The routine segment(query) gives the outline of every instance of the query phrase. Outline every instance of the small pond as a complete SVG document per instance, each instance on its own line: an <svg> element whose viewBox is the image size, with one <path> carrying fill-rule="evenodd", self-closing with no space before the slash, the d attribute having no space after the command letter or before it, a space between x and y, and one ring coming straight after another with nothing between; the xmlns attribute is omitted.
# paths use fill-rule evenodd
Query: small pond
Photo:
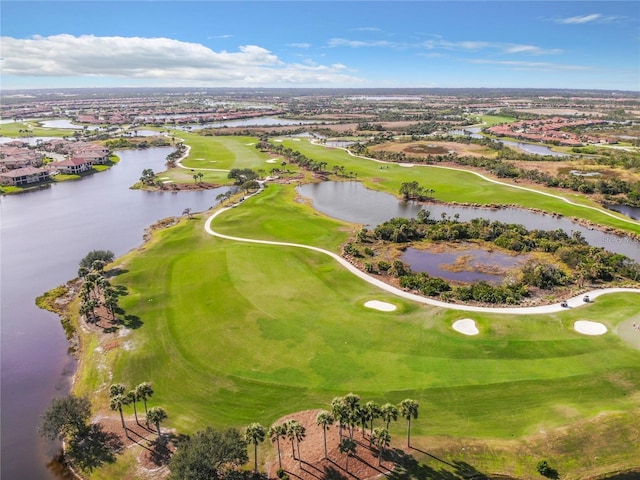
<svg viewBox="0 0 640 480"><path fill-rule="evenodd" d="M402 202L391 194L367 189L358 182L325 182L301 185L297 190L302 196L310 198L315 208L326 215L352 223L359 224L372 228L394 217L415 218L421 209L430 210L431 218L439 219L444 215L450 217L459 214L459 221L469 221L474 218L483 218L493 221L522 224L528 229L552 230L561 229L568 233L579 232L589 244L607 249L612 252L620 253L640 263L640 243L631 237L622 237L581 226L567 218L538 213L523 209L511 208L496 209L467 207L443 204L428 204L422 205L412 202Z"/></svg>
<svg viewBox="0 0 640 480"><path fill-rule="evenodd" d="M606 208L620 213L626 216L636 220L640 220L640 207L635 207L627 205L607 204L609 205L605 205Z"/></svg>
<svg viewBox="0 0 640 480"><path fill-rule="evenodd" d="M489 251L469 245L469 248L461 249L452 249L442 252L437 252L412 248L407 248L400 259L415 272L425 272L432 276L442 278L449 281L463 282L468 283L476 281L485 281L492 284L500 284L504 279L507 270L515 267L526 261L527 255L513 256L505 253L494 251Z"/></svg>

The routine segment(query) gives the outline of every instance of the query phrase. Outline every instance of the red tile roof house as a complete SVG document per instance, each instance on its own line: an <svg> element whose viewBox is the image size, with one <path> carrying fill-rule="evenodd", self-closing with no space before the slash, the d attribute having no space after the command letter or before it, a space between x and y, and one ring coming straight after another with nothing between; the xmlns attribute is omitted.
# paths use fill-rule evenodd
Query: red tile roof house
<svg viewBox="0 0 640 480"><path fill-rule="evenodd" d="M78 174L90 170L92 166L92 162L90 159L78 158L73 158L51 163L50 166L56 170L61 173L70 174Z"/></svg>
<svg viewBox="0 0 640 480"><path fill-rule="evenodd" d="M4 173L0 173L0 184L16 186L23 186L49 180L50 176L48 170L40 169L33 167L26 167L9 171Z"/></svg>

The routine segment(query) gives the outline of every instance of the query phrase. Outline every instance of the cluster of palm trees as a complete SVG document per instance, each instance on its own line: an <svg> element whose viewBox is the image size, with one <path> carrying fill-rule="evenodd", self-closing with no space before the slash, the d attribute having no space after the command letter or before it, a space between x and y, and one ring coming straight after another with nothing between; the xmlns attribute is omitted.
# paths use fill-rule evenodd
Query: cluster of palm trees
<svg viewBox="0 0 640 480"><path fill-rule="evenodd" d="M123 413L123 406L131 404L133 405L136 424L140 425L137 413L137 401L143 401L145 412L145 422L148 428L150 423L155 425L158 436L161 438L160 423L168 418L165 410L160 407L147 408L147 400L155 393L150 382L143 382L129 391L123 384L116 383L110 386L109 393L111 410L118 410L120 415L123 429L127 432L127 429Z"/></svg>
<svg viewBox="0 0 640 480"><path fill-rule="evenodd" d="M96 321L96 316L95 311L101 304L107 309L115 322L115 313L118 306L118 299L119 293L110 283L104 274L104 269L106 262L102 260L94 260L90 267L80 267L78 274L83 280L80 292L80 297L82 301L80 308L80 314L84 316L88 322L93 323Z"/></svg>
<svg viewBox="0 0 640 480"><path fill-rule="evenodd" d="M356 427L360 425L362 432L362 439L366 438L368 428L369 448L375 445L378 450L378 465L391 441L389 430L390 423L403 416L407 421L407 448L410 444L411 420L418 417L419 403L414 399L405 399L397 405L389 403L381 405L373 401L369 401L365 404L360 404L360 396L352 392L342 397L337 397L332 400L330 410L321 410L316 417L316 425L323 429L324 451L324 458L328 459L327 441L326 434L332 424L337 423L339 427L339 451L346 456L345 470L349 472L349 457L355 455L358 443L354 438ZM292 457L301 463L300 444L306 437L306 428L293 418L280 424L275 424L267 429L259 423L253 423L246 427L245 439L254 446L255 473L258 473L257 446L268 436L272 442L277 444L279 470L282 471L281 449L280 440L286 438L291 441ZM384 422L384 426L375 427L374 422L379 419Z"/></svg>

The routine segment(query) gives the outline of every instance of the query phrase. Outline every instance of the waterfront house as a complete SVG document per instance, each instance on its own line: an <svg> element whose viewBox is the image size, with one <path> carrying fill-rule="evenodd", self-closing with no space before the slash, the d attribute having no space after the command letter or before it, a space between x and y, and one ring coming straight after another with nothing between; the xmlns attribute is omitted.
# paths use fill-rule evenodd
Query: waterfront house
<svg viewBox="0 0 640 480"><path fill-rule="evenodd" d="M29 166L29 167L20 168L8 171L0 174L0 184L4 185L19 186L23 186L33 184L44 181L49 180L50 176L47 170Z"/></svg>

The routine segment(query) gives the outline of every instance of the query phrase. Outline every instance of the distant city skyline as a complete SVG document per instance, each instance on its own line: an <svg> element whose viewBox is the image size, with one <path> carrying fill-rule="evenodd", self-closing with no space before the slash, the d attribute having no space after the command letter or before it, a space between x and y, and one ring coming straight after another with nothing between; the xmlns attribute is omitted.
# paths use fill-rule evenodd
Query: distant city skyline
<svg viewBox="0 0 640 480"><path fill-rule="evenodd" d="M125 1L1 1L0 85L3 90L43 88L138 87L196 87L477 88L560 88L640 91L640 8L637 1L366 1L177 1L173 0Z"/></svg>

